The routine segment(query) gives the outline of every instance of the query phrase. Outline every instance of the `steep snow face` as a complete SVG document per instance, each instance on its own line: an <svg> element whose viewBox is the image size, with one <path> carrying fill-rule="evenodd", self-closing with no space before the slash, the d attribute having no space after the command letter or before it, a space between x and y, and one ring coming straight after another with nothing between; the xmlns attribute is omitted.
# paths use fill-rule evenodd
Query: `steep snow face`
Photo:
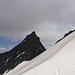
<svg viewBox="0 0 75 75"><path fill-rule="evenodd" d="M7 74L5 75L11 75L14 73L14 74L15 75L75 75L75 32L72 33L56 44L51 48L46 51L37 57L32 60L28 63L24 65L26 67L24 67L20 70L17 72L12 71L12 74L10 72Z"/></svg>

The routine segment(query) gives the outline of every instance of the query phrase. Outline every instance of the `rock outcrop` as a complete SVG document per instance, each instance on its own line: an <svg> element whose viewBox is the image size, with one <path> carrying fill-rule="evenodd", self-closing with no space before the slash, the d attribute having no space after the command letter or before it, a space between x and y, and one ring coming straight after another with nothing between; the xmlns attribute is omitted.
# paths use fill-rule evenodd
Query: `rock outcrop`
<svg viewBox="0 0 75 75"><path fill-rule="evenodd" d="M2 75L5 71L9 71L14 68L19 64L23 62L24 61L30 61L31 60L46 50L40 41L40 40L39 36L38 38L34 31L29 35L27 35L25 39L19 44L11 50L8 52L7 52L0 54L0 75Z"/></svg>
<svg viewBox="0 0 75 75"><path fill-rule="evenodd" d="M62 40L63 39L70 34L75 31L75 30L72 30L70 31L64 35L64 37L58 40L55 44Z"/></svg>

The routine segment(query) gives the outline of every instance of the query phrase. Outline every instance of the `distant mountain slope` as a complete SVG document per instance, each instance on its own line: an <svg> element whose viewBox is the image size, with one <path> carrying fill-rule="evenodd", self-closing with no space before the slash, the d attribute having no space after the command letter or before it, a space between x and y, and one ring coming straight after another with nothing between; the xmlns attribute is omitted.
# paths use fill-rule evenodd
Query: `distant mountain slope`
<svg viewBox="0 0 75 75"><path fill-rule="evenodd" d="M38 38L34 31L29 35L27 35L25 39L18 45L8 52L7 52L0 54L0 75L2 75L7 69L8 71L14 68L19 64L24 61L29 61L40 54L46 50L42 44L41 44L39 36Z"/></svg>
<svg viewBox="0 0 75 75"><path fill-rule="evenodd" d="M70 34L75 31L75 30L72 30L70 31L64 35L64 37L58 40L55 44L62 40L63 39Z"/></svg>

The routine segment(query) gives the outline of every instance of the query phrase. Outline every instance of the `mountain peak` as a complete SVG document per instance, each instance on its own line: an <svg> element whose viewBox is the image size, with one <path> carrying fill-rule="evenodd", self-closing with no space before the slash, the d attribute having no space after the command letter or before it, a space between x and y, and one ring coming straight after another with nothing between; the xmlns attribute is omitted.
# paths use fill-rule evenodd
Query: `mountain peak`
<svg viewBox="0 0 75 75"><path fill-rule="evenodd" d="M30 34L36 35L35 31L34 31Z"/></svg>
<svg viewBox="0 0 75 75"><path fill-rule="evenodd" d="M7 52L0 54L0 75L2 75L7 69L9 71L14 68L19 64L23 62L24 61L30 61L31 60L46 50L40 41L40 39L36 34L34 30L31 34L27 35L25 39L19 44L13 48L13 49L8 52Z"/></svg>
<svg viewBox="0 0 75 75"><path fill-rule="evenodd" d="M34 30L31 34L27 35L26 39L27 38L30 36L32 37L36 36L37 37L36 33L35 32Z"/></svg>
<svg viewBox="0 0 75 75"><path fill-rule="evenodd" d="M34 30L31 34L27 35L25 39L23 40L33 40L31 39L36 40L40 40L40 39L36 34Z"/></svg>

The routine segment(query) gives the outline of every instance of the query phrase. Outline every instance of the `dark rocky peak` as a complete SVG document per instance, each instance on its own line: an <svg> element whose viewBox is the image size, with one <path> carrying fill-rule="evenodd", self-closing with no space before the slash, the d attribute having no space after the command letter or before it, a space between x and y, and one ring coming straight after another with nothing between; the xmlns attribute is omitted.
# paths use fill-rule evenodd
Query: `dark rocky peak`
<svg viewBox="0 0 75 75"><path fill-rule="evenodd" d="M28 39L33 38L31 39L36 38L37 38L37 36L34 30L31 34L27 35L25 39Z"/></svg>
<svg viewBox="0 0 75 75"><path fill-rule="evenodd" d="M0 54L0 75L2 75L5 71L9 71L14 68L19 64L23 62L24 61L30 61L31 60L46 50L40 41L40 39L36 34L34 31L29 35L27 35L25 39L19 44L11 50L8 52L7 52Z"/></svg>
<svg viewBox="0 0 75 75"><path fill-rule="evenodd" d="M35 32L34 30L31 34L27 35L25 39L22 41L24 42L28 41L26 42L30 41L28 42L34 41L32 42L37 41L39 41L41 39L38 37L37 36Z"/></svg>
<svg viewBox="0 0 75 75"><path fill-rule="evenodd" d="M75 30L72 30L70 31L64 35L64 37L58 40L55 44L62 40L63 39L70 34L75 31Z"/></svg>

